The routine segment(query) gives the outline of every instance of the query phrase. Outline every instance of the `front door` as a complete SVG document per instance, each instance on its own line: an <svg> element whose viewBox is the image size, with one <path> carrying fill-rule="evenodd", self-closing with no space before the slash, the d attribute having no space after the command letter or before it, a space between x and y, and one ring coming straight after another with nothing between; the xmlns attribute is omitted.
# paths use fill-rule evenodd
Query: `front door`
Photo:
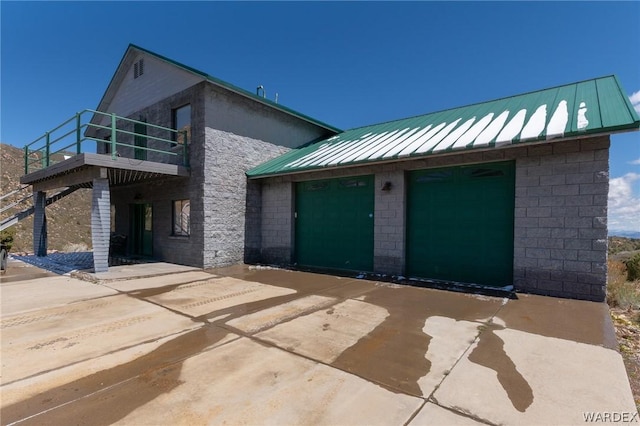
<svg viewBox="0 0 640 426"><path fill-rule="evenodd" d="M152 225L153 221L152 204L148 203L143 204L131 204L131 230L132 252L133 255L149 257L153 256L153 240Z"/></svg>

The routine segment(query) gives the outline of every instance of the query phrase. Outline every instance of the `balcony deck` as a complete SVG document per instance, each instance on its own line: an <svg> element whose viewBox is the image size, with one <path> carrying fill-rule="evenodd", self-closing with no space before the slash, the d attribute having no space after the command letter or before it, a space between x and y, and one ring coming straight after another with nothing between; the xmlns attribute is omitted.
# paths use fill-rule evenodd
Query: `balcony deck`
<svg viewBox="0 0 640 426"><path fill-rule="evenodd" d="M34 191L45 191L61 187L90 187L94 178L109 179L109 186L125 185L135 182L169 176L190 176L188 150L190 126L179 130L95 110L85 110L76 114L58 126L24 147L24 158L25 174L20 180L22 184L32 185ZM86 144L91 144L87 153Z"/></svg>
<svg viewBox="0 0 640 426"><path fill-rule="evenodd" d="M24 184L33 185L34 190L44 191L66 186L87 185L95 178L108 178L110 186L126 185L135 182L169 176L189 177L190 173L189 168L184 166L122 157L114 158L109 154L82 153L43 169L37 170L21 177L20 182Z"/></svg>

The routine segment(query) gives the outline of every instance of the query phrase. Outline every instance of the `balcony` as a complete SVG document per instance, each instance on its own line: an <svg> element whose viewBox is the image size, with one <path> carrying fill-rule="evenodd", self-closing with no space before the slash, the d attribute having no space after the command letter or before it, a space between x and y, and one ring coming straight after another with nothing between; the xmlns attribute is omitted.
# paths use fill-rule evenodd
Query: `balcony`
<svg viewBox="0 0 640 426"><path fill-rule="evenodd" d="M189 176L189 146L190 128L177 130L138 120L118 116L113 114L88 109L78 113L55 128L24 147L24 174L20 183L34 185L34 190L46 190L58 187L89 184L94 177L108 177L110 186L121 185L162 176Z"/></svg>

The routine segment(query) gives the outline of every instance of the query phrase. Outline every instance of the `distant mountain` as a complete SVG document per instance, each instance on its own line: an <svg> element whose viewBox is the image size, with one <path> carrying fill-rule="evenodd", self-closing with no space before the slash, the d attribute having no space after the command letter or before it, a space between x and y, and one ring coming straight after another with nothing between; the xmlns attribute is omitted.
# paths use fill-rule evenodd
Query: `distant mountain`
<svg viewBox="0 0 640 426"><path fill-rule="evenodd" d="M91 248L91 229L90 225L91 205L91 189L79 189L68 196L50 205L46 209L48 228L48 246L49 250L74 251L72 245L79 244ZM12 145L0 144L0 195L5 195L21 187L19 180L24 173L23 150ZM33 220L31 216L9 229L14 233L14 240L11 252L31 252L33 248ZM1 200L0 205L4 207L23 198L28 198L25 202L1 214L2 219L32 206L31 193L31 188L25 190ZM47 195L52 195L58 191L54 190Z"/></svg>
<svg viewBox="0 0 640 426"><path fill-rule="evenodd" d="M629 238L640 239L640 231L627 231L613 230L609 230L608 234L611 238L611 236L616 236Z"/></svg>
<svg viewBox="0 0 640 426"><path fill-rule="evenodd" d="M640 239L614 236L608 237L608 251L609 255L615 255L619 253L631 253L640 250Z"/></svg>

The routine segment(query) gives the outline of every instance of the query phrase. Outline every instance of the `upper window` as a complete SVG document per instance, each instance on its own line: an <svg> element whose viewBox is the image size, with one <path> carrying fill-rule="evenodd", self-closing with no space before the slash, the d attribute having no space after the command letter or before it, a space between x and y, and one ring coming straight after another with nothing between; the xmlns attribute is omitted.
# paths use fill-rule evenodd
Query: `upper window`
<svg viewBox="0 0 640 426"><path fill-rule="evenodd" d="M180 236L189 236L190 232L190 200L177 200L173 202L173 235Z"/></svg>
<svg viewBox="0 0 640 426"><path fill-rule="evenodd" d="M348 179L344 180L340 180L339 182L342 187L348 187L346 188L356 187L360 187L367 186L367 182L363 180L353 179Z"/></svg>
<svg viewBox="0 0 640 426"><path fill-rule="evenodd" d="M436 170L434 171L425 171L425 173L416 178L416 183L423 183L444 182L448 182L452 180L454 176L453 170Z"/></svg>
<svg viewBox="0 0 640 426"><path fill-rule="evenodd" d="M185 143L185 136L187 143L190 139L191 135L191 107L190 103L172 110L172 125L173 129L178 130L178 134L174 134L174 138L173 138L176 142L181 144Z"/></svg>
<svg viewBox="0 0 640 426"><path fill-rule="evenodd" d="M317 182L306 182L304 185L304 190L309 191L321 191L325 190L329 188L329 183L325 181L321 181Z"/></svg>
<svg viewBox="0 0 640 426"><path fill-rule="evenodd" d="M470 174L472 178L492 177L503 176L505 175L504 171L499 169L478 168L471 170Z"/></svg>
<svg viewBox="0 0 640 426"><path fill-rule="evenodd" d="M134 79L140 77L144 72L144 59L142 58L135 63L134 64Z"/></svg>

